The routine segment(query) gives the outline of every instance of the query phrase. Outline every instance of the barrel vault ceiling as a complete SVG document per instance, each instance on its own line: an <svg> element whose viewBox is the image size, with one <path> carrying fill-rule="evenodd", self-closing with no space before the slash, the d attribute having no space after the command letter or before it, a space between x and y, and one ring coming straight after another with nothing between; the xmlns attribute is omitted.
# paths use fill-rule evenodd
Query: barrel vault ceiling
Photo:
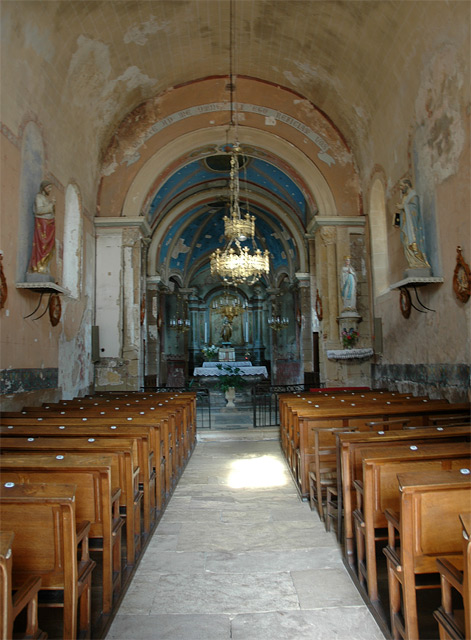
<svg viewBox="0 0 471 640"><path fill-rule="evenodd" d="M386 107L388 94L403 92L403 71L420 73L422 57L437 44L437 37L463 30L463 38L470 22L463 21L463 2L400 0L234 0L233 4L228 0L21 0L2 0L2 65L12 65L15 73L3 74L2 91L14 96L2 112L2 120L13 130L20 130L22 114L13 109L27 95L34 95L36 104L56 105L58 135L67 129L65 120L73 111L75 123L91 150L90 169L98 182L100 162L117 127L130 112L145 101L201 79L228 76L232 64L233 73L283 87L316 106L340 132L360 165L368 155L367 134L378 111ZM227 189L227 181L208 170L200 160L180 167L153 197L147 216L152 228L169 216L177 203L190 195L192 190L202 194L197 211L185 207L172 223L182 225L180 237L171 226L161 241L154 259L165 258L169 269L180 268L187 247L192 246L196 260L205 246L208 253L220 239L220 219L214 216L213 228L195 237L195 216L217 211ZM256 214L261 216L258 245L279 250L278 267L285 262L293 272L301 266L293 233L304 230L309 213L301 187L274 165L253 156L244 180ZM291 230L284 226L283 213L291 219ZM230 49L231 6L234 44ZM205 245L204 235L212 238Z"/></svg>

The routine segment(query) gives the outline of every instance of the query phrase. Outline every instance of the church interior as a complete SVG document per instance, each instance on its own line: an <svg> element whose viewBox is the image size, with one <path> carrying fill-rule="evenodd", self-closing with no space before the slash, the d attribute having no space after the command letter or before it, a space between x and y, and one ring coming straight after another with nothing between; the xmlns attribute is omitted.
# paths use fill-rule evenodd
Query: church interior
<svg viewBox="0 0 471 640"><path fill-rule="evenodd" d="M380 595L375 591L368 526L356 510L349 527L343 480L330 466L316 485L315 442L304 458L303 448L317 428L310 411L319 406L335 446L338 429L372 431L378 415L384 431L402 429L450 428L450 460L436 473L458 473L469 464L469 422L471 347L471 63L471 4L466 0L5 0L1 4L0 386L2 440L0 518L9 522L19 545L5 482L10 483L23 514L44 507L49 475L31 466L36 454L49 466L56 428L71 429L68 455L82 456L80 411L96 424L96 436L105 448L113 399L121 408L121 448L136 459L135 490L124 487L110 503L110 548L96 523L71 537L91 542L82 552L84 578L69 604L64 589L64 627L57 637L222 639L278 638L327 638L336 621L325 618L326 627L298 627L294 617L281 633L280 611L305 607L310 598L274 604L274 617L255 626L255 610L222 608L233 627L197 626L191 608L178 633L166 617L173 605L152 611L165 629L158 636L148 615L139 617L143 636L125 626L141 611L124 600L146 547L192 525L190 500L217 500L204 466L224 474L216 464L232 441L240 457L243 438L248 458L277 450L292 488L269 488L278 518L290 498L295 526L320 527L318 546L345 566L371 619L346 617L346 628L331 638L416 638L414 623L387 601L394 589L391 531L398 524L391 514L379 520L390 541L382 554ZM275 397L278 422L254 430L250 393L259 385ZM348 417L323 392L354 393L359 406L384 393L384 410ZM469 477L457 478L457 532L469 531ZM33 440L40 427L24 419L27 410L51 441L32 455L7 436ZM229 420L224 404L234 407L221 380L226 371L246 382ZM197 404L206 389L213 405L212 426L202 429ZM468 604L462 633L454 621L441 638L470 637ZM232 553L232 546L210 547L202 529L200 553ZM99 611L95 611L94 563L100 568ZM55 496L60 513L70 507L70 491ZM15 547L2 528L2 548L13 545L13 580L16 590ZM322 503L338 513L329 533ZM145 434L153 410L161 425ZM218 442L215 433L226 417L230 424ZM250 433L237 442L237 420ZM74 619L66 631L65 612L69 605ZM20 488L37 482L37 496ZM263 513L263 490L253 488ZM142 416L125 408L139 402ZM91 541L102 540L99 559ZM128 420L141 432L134 441ZM367 499L357 485L357 504ZM76 483L61 476L58 487ZM182 539L177 550L191 554ZM296 574L298 594L305 586ZM149 447L150 464L141 448ZM124 626L113 627L115 615Z"/></svg>

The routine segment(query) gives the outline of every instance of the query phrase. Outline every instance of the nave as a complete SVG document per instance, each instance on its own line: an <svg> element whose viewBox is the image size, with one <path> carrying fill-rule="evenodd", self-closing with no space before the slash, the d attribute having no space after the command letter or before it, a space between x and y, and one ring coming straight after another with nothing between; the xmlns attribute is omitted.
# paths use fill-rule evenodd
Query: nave
<svg viewBox="0 0 471 640"><path fill-rule="evenodd" d="M242 440L246 432L226 432L221 439L215 439L213 434L201 437L149 544L108 633L107 640L226 640L323 640L334 638L341 640L383 640L384 636L363 601L343 565L335 534L326 532L324 525L299 497L281 452L277 433L274 440L263 440L253 431L258 440Z"/></svg>

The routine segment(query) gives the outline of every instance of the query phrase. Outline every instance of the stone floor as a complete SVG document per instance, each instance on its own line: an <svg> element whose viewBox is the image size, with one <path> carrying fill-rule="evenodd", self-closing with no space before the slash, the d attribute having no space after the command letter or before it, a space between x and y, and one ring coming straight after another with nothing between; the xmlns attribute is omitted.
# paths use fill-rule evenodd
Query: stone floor
<svg viewBox="0 0 471 640"><path fill-rule="evenodd" d="M300 501L276 439L258 440L253 430L248 438L241 433L210 439L201 438L139 566L107 636L111 640L384 640L383 635L362 600L343 566L335 536L325 531L324 526L306 504Z"/></svg>

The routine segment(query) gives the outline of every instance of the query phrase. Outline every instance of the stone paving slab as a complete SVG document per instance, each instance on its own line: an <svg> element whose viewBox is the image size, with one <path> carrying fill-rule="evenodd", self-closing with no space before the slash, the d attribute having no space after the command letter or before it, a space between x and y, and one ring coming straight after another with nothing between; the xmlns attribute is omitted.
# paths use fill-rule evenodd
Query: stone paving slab
<svg viewBox="0 0 471 640"><path fill-rule="evenodd" d="M365 606L359 607L338 607L314 610L269 612L249 615L238 615L232 621L232 632L230 638L234 640L385 640L383 635Z"/></svg>
<svg viewBox="0 0 471 640"><path fill-rule="evenodd" d="M231 621L229 615L124 615L118 614L107 636L107 640L229 640L231 636Z"/></svg>
<svg viewBox="0 0 471 640"><path fill-rule="evenodd" d="M380 640L384 638L349 577L343 564L335 536L327 531L315 512L311 512L307 503L300 501L277 442L223 442L198 444L149 545L107 636L111 640L351 640Z"/></svg>

